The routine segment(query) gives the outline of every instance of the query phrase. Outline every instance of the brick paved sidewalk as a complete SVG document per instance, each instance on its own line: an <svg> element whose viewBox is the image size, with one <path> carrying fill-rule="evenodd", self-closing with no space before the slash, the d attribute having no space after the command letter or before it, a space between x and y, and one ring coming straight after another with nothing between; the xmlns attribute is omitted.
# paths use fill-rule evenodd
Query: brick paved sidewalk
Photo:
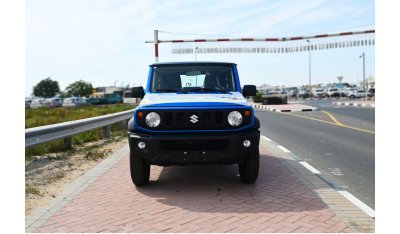
<svg viewBox="0 0 400 234"><path fill-rule="evenodd" d="M148 186L138 189L131 182L129 171L129 160L127 154L96 180L64 206L48 218L35 232L353 232L352 228L336 215L295 171L289 164L298 162L278 157L275 151L265 147L261 147L261 160L259 180L253 185L247 185L240 182L237 165L227 166L208 166L162 167L152 166L151 173L151 181Z"/></svg>

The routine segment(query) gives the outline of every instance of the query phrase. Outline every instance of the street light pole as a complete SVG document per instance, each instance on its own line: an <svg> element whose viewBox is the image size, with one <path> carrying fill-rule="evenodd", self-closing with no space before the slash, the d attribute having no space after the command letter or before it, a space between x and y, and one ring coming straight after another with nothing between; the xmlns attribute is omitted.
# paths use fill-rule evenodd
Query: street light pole
<svg viewBox="0 0 400 234"><path fill-rule="evenodd" d="M195 61L197 61L197 53L198 47L195 47Z"/></svg>
<svg viewBox="0 0 400 234"><path fill-rule="evenodd" d="M367 100L367 89L366 85L365 72L365 52L363 52L363 54L359 57L361 58L362 56L363 60L363 81L364 85L363 83L364 88L362 89L364 89L365 97L364 96L366 102Z"/></svg>
<svg viewBox="0 0 400 234"><path fill-rule="evenodd" d="M342 95L343 91L342 80L343 80L343 76L338 76L337 78L339 82L339 89L340 87L339 94L339 100L341 100Z"/></svg>
<svg viewBox="0 0 400 234"><path fill-rule="evenodd" d="M307 40L308 44L309 56L309 86L310 98L311 96L311 51L310 44L310 40Z"/></svg>

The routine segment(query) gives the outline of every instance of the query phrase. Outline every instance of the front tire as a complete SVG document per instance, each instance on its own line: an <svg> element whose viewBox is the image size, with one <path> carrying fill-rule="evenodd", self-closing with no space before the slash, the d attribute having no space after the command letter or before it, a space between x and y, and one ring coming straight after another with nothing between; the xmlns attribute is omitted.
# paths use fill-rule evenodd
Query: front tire
<svg viewBox="0 0 400 234"><path fill-rule="evenodd" d="M259 171L259 149L256 149L258 150L254 153L245 158L245 160L241 163L239 163L239 171L241 180L245 183L250 184L254 183L257 180Z"/></svg>
<svg viewBox="0 0 400 234"><path fill-rule="evenodd" d="M138 156L135 156L131 150L130 155L130 170L132 182L137 186L143 186L147 184L148 184L149 180L150 172L150 165L146 163L144 159Z"/></svg>

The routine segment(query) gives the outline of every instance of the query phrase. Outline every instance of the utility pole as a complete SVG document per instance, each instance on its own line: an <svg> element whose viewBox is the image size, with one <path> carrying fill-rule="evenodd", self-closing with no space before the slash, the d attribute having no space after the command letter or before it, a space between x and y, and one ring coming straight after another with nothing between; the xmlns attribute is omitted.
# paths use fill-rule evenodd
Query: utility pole
<svg viewBox="0 0 400 234"><path fill-rule="evenodd" d="M363 81L364 85L363 83L364 89L363 87L365 94L365 101L367 101L367 92L366 88L367 89L366 85L365 72L365 52L363 52L363 54L359 57L361 58L362 56L363 60Z"/></svg>
<svg viewBox="0 0 400 234"><path fill-rule="evenodd" d="M310 40L307 40L308 44L309 56L309 86L310 98L311 96L311 53Z"/></svg>
<svg viewBox="0 0 400 234"><path fill-rule="evenodd" d="M344 76L338 76L337 78L339 82L339 89L340 87L339 92L339 99L340 101L342 96L343 90L342 83L343 77Z"/></svg>

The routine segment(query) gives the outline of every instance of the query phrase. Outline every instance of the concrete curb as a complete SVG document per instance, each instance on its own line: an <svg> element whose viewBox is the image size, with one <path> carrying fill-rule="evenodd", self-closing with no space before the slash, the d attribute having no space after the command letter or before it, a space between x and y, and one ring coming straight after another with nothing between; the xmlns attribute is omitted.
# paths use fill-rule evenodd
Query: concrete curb
<svg viewBox="0 0 400 234"><path fill-rule="evenodd" d="M319 109L315 107L309 107L302 109L279 109L266 105L256 104L251 105L255 108L259 109L268 110L266 111L281 112L306 112L315 111L319 111Z"/></svg>
<svg viewBox="0 0 400 234"><path fill-rule="evenodd" d="M25 232L29 233L33 232L45 222L49 218L73 199L77 195L84 190L112 167L112 166L129 153L129 145L125 145L125 146L119 149L109 157L104 160L97 165L92 168L79 177L69 185L57 199L46 207L39 209L33 214L29 216L25 217Z"/></svg>
<svg viewBox="0 0 400 234"><path fill-rule="evenodd" d="M332 103L333 105L346 106L363 107L366 107L375 108L375 104L367 103L363 103L347 102L334 102Z"/></svg>

